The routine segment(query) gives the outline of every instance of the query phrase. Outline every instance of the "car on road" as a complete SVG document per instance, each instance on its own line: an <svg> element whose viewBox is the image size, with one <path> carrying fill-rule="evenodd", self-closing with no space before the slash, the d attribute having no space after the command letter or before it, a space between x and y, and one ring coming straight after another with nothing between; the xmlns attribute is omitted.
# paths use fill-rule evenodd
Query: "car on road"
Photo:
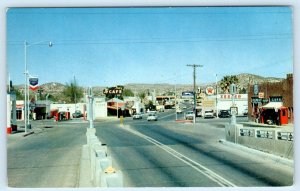
<svg viewBox="0 0 300 191"><path fill-rule="evenodd" d="M80 110L76 110L75 113L72 114L73 119L74 118L78 118L83 117L83 115Z"/></svg>
<svg viewBox="0 0 300 191"><path fill-rule="evenodd" d="M157 121L158 119L157 115L154 113L150 113L147 118L147 121Z"/></svg>
<svg viewBox="0 0 300 191"><path fill-rule="evenodd" d="M182 113L182 110L179 108L177 108L176 111L176 113Z"/></svg>
<svg viewBox="0 0 300 191"><path fill-rule="evenodd" d="M230 116L230 114L228 110L220 110L219 115L217 115L221 118L229 118Z"/></svg>
<svg viewBox="0 0 300 191"><path fill-rule="evenodd" d="M138 119L142 119L142 114L141 113L137 113L133 115L133 120Z"/></svg>
<svg viewBox="0 0 300 191"><path fill-rule="evenodd" d="M159 108L158 112L159 111L160 112L164 112L164 108Z"/></svg>
<svg viewBox="0 0 300 191"><path fill-rule="evenodd" d="M206 110L204 113L204 118L214 118L214 115L213 110Z"/></svg>
<svg viewBox="0 0 300 191"><path fill-rule="evenodd" d="M187 111L185 114L185 119L188 120L193 120L194 118L194 112L192 111Z"/></svg>

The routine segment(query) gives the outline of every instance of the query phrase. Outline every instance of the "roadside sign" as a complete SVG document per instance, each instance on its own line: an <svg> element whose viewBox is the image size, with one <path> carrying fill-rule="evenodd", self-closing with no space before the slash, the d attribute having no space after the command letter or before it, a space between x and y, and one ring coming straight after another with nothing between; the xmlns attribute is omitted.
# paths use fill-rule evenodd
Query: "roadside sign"
<svg viewBox="0 0 300 191"><path fill-rule="evenodd" d="M231 115L237 115L238 113L238 108L236 107L230 107Z"/></svg>
<svg viewBox="0 0 300 191"><path fill-rule="evenodd" d="M262 99L257 97L251 97L251 103L258 104L256 103L261 103L262 101Z"/></svg>
<svg viewBox="0 0 300 191"><path fill-rule="evenodd" d="M254 90L254 95L257 96L259 92L259 89L258 84L256 84L253 86Z"/></svg>
<svg viewBox="0 0 300 191"><path fill-rule="evenodd" d="M204 98L205 96L205 94L203 93L198 94L200 95L200 98Z"/></svg>
<svg viewBox="0 0 300 191"><path fill-rule="evenodd" d="M214 93L214 88L210 86L209 85L206 89L206 94L209 95L213 95Z"/></svg>
<svg viewBox="0 0 300 191"><path fill-rule="evenodd" d="M210 108L215 107L215 100L203 100L202 103L202 107L205 108Z"/></svg>
<svg viewBox="0 0 300 191"><path fill-rule="evenodd" d="M259 92L258 97L260 98L264 98L264 92Z"/></svg>

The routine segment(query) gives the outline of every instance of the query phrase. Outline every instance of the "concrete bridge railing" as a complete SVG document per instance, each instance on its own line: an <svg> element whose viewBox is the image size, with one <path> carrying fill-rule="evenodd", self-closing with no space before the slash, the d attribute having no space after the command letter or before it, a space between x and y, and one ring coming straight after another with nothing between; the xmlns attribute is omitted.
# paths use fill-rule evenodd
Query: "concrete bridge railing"
<svg viewBox="0 0 300 191"><path fill-rule="evenodd" d="M123 187L123 175L121 171L114 168L113 167L112 158L107 155L107 146L102 145L97 136L95 135L96 131L94 128L88 128L86 134L87 138L87 142L89 153L90 162L91 174L91 180L92 184L96 187Z"/></svg>
<svg viewBox="0 0 300 191"><path fill-rule="evenodd" d="M273 154L289 159L293 159L294 152L293 141L294 137L293 132L289 130L272 128L260 127L255 127L247 126L245 127L241 124L231 125L233 124L225 125L226 141L232 142L252 148Z"/></svg>

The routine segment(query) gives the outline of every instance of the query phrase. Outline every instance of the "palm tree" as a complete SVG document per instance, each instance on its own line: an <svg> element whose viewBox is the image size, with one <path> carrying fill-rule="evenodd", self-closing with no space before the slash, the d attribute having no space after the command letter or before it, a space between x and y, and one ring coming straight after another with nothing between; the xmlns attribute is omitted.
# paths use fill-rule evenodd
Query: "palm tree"
<svg viewBox="0 0 300 191"><path fill-rule="evenodd" d="M235 83L233 84L237 84L238 83L238 79L236 75L233 75L229 76L224 76L220 83L220 86L224 94L225 93L229 93L230 84Z"/></svg>
<svg viewBox="0 0 300 191"><path fill-rule="evenodd" d="M79 87L76 82L75 77L73 82L72 80L69 85L68 83L67 83L65 88L63 92L63 95L66 97L68 102L71 103L75 103L80 99L83 97L83 92L82 88Z"/></svg>

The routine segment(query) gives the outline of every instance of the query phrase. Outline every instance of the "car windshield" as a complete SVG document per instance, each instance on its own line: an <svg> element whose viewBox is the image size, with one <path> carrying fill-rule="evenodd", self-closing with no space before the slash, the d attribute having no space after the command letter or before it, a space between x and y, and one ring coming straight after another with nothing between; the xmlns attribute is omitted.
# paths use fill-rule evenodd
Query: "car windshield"
<svg viewBox="0 0 300 191"><path fill-rule="evenodd" d="M185 113L187 114L193 114L193 112L191 111L189 112Z"/></svg>
<svg viewBox="0 0 300 191"><path fill-rule="evenodd" d="M154 113L150 113L149 116L155 116L155 114Z"/></svg>

